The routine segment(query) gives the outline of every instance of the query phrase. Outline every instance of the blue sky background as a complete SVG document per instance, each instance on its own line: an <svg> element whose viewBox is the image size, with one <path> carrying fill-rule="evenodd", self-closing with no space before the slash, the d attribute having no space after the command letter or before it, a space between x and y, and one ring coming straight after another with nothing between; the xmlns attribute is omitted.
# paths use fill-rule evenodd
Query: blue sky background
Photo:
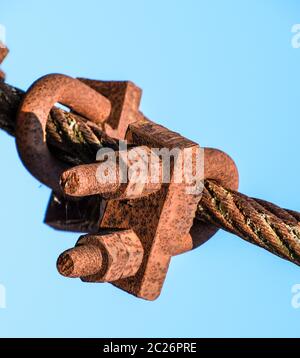
<svg viewBox="0 0 300 358"><path fill-rule="evenodd" d="M38 77L53 72L97 79L131 80L144 89L141 109L150 118L206 146L222 148L234 158L240 171L240 190L248 195L267 199L287 208L300 210L299 162L300 100L300 50L291 47L291 27L300 21L300 4L297 0L192 1L158 0L66 1L1 1L0 23L6 26L8 45L11 51L3 66L9 83L25 89ZM0 283L6 287L7 309L0 309L0 337L121 337L198 337L271 337L300 335L300 311L291 306L291 287L300 281L300 268L282 260L225 232L220 232L206 244L196 250L173 259L162 294L155 303L139 300L107 284L86 284L59 276L55 266L57 255L75 243L78 234L56 232L44 225L43 220L50 190L41 186L23 167L17 155L13 138L0 131L0 157L1 161L0 190L1 204Z"/></svg>

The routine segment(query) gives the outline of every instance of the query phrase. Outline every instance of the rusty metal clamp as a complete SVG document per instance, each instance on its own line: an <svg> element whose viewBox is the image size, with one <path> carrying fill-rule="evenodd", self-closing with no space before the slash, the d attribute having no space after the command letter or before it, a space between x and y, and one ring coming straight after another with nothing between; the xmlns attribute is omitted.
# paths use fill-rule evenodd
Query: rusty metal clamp
<svg viewBox="0 0 300 358"><path fill-rule="evenodd" d="M109 115L111 109L110 102L104 97L80 81L63 75L53 74L44 77L35 82L28 91L23 101L17 118L16 135L16 141L19 154L23 162L30 172L40 181L54 190L59 191L59 180L62 173L66 169L64 165L53 157L49 151L46 142L46 124L51 108L58 102L67 106L98 124L104 122Z"/></svg>
<svg viewBox="0 0 300 358"><path fill-rule="evenodd" d="M71 228L65 214L65 205L80 207L82 212L89 210L85 197L98 198L92 204L97 207L97 226L92 233L82 236L74 247L60 255L57 266L60 273L68 277L79 277L86 282L110 282L122 289L139 297L150 300L157 298L161 291L167 272L171 257L195 248L210 238L218 229L211 225L194 220L197 205L201 197L201 193L187 194L187 182L176 183L172 172L170 182L147 185L143 191L136 195L128 192L129 183L114 186L101 184L95 178L97 164L83 165L68 169L51 155L47 147L45 136L46 122L52 106L58 101L92 121L99 124L109 136L119 139L125 139L136 146L146 148L178 148L183 153L189 150L196 154L201 151L197 144L147 119L139 110L141 90L131 82L108 82L83 79L75 79L60 75L48 75L35 82L25 95L17 120L17 144L20 155L25 165L34 176L54 190L45 221L50 225L59 229L86 232L88 226L82 225L82 219L75 209ZM226 187L236 190L238 186L238 174L236 166L230 157L223 152L210 148L204 148L205 164L203 173L200 179L215 179ZM61 192L68 196L60 195L60 200L54 199ZM175 160L174 167L182 165ZM77 201L71 200L73 195Z"/></svg>

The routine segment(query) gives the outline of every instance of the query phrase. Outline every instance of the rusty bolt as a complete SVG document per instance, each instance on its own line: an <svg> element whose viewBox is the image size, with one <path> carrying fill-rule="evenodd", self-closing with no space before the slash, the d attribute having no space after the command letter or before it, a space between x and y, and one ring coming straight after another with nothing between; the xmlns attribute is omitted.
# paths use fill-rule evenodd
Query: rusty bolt
<svg viewBox="0 0 300 358"><path fill-rule="evenodd" d="M117 158L110 158L102 163L96 163L84 165L80 165L67 170L61 175L60 183L62 190L66 195L70 196L81 197L99 194L105 198L131 199L144 197L161 189L162 179L162 164L157 155L144 145L127 150L126 157L123 157L124 153L120 152L114 152ZM147 178L142 178L141 183L128 175L129 167L141 159L147 168ZM111 181L106 179L105 177L101 178L98 174L98 170L100 169L102 164L108 173L113 173L115 177ZM157 181L151 182L151 166L154 162L158 163L157 174ZM123 160L123 166L119 163ZM127 165L124 160L129 161ZM125 171L120 169L125 167Z"/></svg>
<svg viewBox="0 0 300 358"><path fill-rule="evenodd" d="M88 282L112 282L127 277L135 275L141 264L143 257L143 248L136 234L131 230L125 230L108 233L103 235L86 235L81 237L74 248L68 250L61 254L57 262L58 271L63 275L69 277L81 277L82 280Z"/></svg>
<svg viewBox="0 0 300 358"><path fill-rule="evenodd" d="M57 266L60 272L63 276L70 277L75 277L86 276L94 274L98 272L102 265L103 260L101 250L97 245L78 245L78 246L70 250L65 251L59 258L57 262ZM86 265L87 260L89 264Z"/></svg>

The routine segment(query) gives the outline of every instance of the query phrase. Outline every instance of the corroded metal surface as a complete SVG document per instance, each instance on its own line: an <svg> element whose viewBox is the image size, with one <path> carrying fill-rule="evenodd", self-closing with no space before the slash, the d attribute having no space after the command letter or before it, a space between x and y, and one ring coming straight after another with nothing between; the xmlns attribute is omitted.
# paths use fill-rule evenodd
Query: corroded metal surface
<svg viewBox="0 0 300 358"><path fill-rule="evenodd" d="M53 74L44 77L35 82L30 88L26 94L21 105L17 119L16 138L17 147L21 158L23 162L28 169L36 178L56 191L60 191L59 182L60 177L66 167L51 155L47 146L45 129L50 111L57 101L71 108L96 123L102 123L109 115L111 108L110 103L106 98L78 80L63 75Z"/></svg>
<svg viewBox="0 0 300 358"><path fill-rule="evenodd" d="M192 150L195 159L202 151L197 144L170 130L147 119L138 109L141 95L140 89L130 82L106 82L81 79L80 81L63 77L53 78L46 77L32 86L25 98L18 119L17 141L23 160L32 173L55 190L47 212L46 221L56 228L80 231L89 231L93 233L81 238L73 249L69 249L60 256L57 264L59 272L68 277L81 277L82 281L95 282L110 282L128 292L144 299L153 300L159 296L165 279L172 256L188 251L209 239L218 230L209 224L194 221L198 203L201 198L201 191L190 195L187 191L189 184L184 181L178 184L174 179L174 173L183 164L175 158L169 183L145 184L145 190L139 193L131 182L119 185L99 183L96 179L97 164L84 165L65 170L61 163L55 161L48 151L45 141L45 127L49 111L55 102L62 102L91 121L98 122L109 136L119 139L126 139L131 145L149 148L177 148L182 154ZM198 179L212 178L217 180L227 187L237 189L238 179L236 167L233 162L225 153L212 149L205 149L204 154L206 163L203 172ZM65 204L71 208L71 215L66 216ZM41 161L41 156L44 161L40 170L37 160ZM59 190L68 195L64 197ZM74 196L76 200L72 201L70 196ZM86 103L94 102L91 107ZM59 179L62 187L58 187Z"/></svg>
<svg viewBox="0 0 300 358"><path fill-rule="evenodd" d="M75 247L66 251L59 256L57 264L58 269L61 274L68 277L79 277L86 282L112 282L122 278L135 275L139 268L143 259L143 248L137 235L131 230L124 230L120 231L109 232L104 234L82 236L78 241Z"/></svg>
<svg viewBox="0 0 300 358"><path fill-rule="evenodd" d="M172 256L185 252L196 247L207 240L218 230L214 226L194 221L197 204L200 199L201 195L186 195L186 182L180 185L172 183L164 184L153 193L125 200L123 194L126 186L116 193L112 193L112 188L103 188L101 183L96 183L94 179L98 164L92 164L73 168L64 173L64 180L75 175L79 178L72 188L76 196L98 194L107 199L100 199L102 209L99 214L99 230L108 229L131 229L136 233L143 246L144 254L140 267L136 274L113 282L117 286L139 297L151 300L155 299L160 293L168 268ZM117 138L124 138L124 132L129 143L140 146L146 146L150 148L179 148L183 151L187 148L194 148L195 152L199 149L198 145L180 135L150 121L135 106L123 117L119 132L117 122L114 122L113 136ZM205 149L205 157L209 165L205 165L203 179L209 177L219 180L228 187L236 190L238 182L237 170L232 160L223 152L211 149ZM103 92L109 99L109 92L107 88L113 86L106 83L85 80L85 83L93 84L93 88L101 91L104 87L107 92ZM114 97L119 103L112 103L112 108L119 108L118 113L122 112L123 97L118 95L114 92ZM88 280L97 282L96 276L90 276ZM66 190L67 195L72 195L72 190ZM79 185L82 179L85 185ZM119 89L123 87L118 83Z"/></svg>
<svg viewBox="0 0 300 358"><path fill-rule="evenodd" d="M61 254L57 261L57 266L58 270L63 276L76 278L77 277L92 275L97 273L100 271L103 264L103 258L101 250L99 246L90 244L91 245L79 245L72 249L68 250Z"/></svg>
<svg viewBox="0 0 300 358"><path fill-rule="evenodd" d="M108 136L119 139L124 139L128 128L128 125L136 121L136 114L138 113L142 92L142 90L133 83L129 81L100 81L81 78L78 79L96 91L109 99L112 107L110 114L103 126L104 131Z"/></svg>
<svg viewBox="0 0 300 358"><path fill-rule="evenodd" d="M66 195L78 197L82 197L100 194L103 198L107 198L111 199L115 198L120 199L133 199L147 196L161 189L162 173L162 166L158 156L150 152L150 148L143 146L140 146L129 149L126 153L126 158L122 158L122 153L115 151L116 161L110 159L105 161L105 169L115 174L115 181L101 181L98 177L98 172L100 167L99 163L84 165L80 165L65 171L61 177L61 185L63 190ZM149 165L147 165L154 156L158 159L155 160L158 164L157 171L157 182L152 182L148 176L146 183L138 183L129 177L128 168L136 162L141 160L147 168L149 177L150 171ZM120 169L125 166L125 159L128 159L128 167L122 172ZM126 182L121 180L123 175L130 178Z"/></svg>
<svg viewBox="0 0 300 358"><path fill-rule="evenodd" d="M216 181L225 187L234 190L238 190L239 180L238 171L236 166L234 162L227 154L222 151L212 148L204 148L204 179L212 179ZM206 242L210 238L217 232L219 228L209 222L210 221L205 222L195 219L193 225L191 228L190 232L193 242L193 248L196 248Z"/></svg>

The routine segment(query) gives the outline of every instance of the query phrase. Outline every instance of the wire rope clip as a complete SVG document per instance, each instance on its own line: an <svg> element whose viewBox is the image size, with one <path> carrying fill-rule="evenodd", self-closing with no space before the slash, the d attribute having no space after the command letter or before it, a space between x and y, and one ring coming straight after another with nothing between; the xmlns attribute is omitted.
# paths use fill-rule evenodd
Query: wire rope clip
<svg viewBox="0 0 300 358"><path fill-rule="evenodd" d="M60 274L69 277L79 277L86 282L110 282L116 286L136 296L149 300L154 300L159 296L166 276L171 258L201 245L214 235L218 229L212 225L194 220L196 210L201 197L201 185L204 179L215 179L227 188L238 190L238 174L236 166L230 157L223 152L212 148L200 148L198 144L147 119L139 109L142 92L133 82L107 81L99 81L80 78L76 79L61 75L48 75L34 83L25 96L19 112L17 124L17 143L21 158L29 170L41 181L53 189L45 220L47 224L57 229L89 233L80 237L75 246L62 253L58 258L57 265ZM118 180L109 183L99 180L99 162L72 168L67 168L52 157L47 148L45 137L46 122L51 108L57 102L62 103L100 126L107 135L129 144L129 150L121 150L116 153L116 161L105 161L106 168L115 172ZM142 184L133 180L130 171L131 166L143 161L146 169L155 158L156 168L159 180L152 181L149 170ZM190 158L189 173L195 174L192 182L183 175L178 181L178 173L185 173L185 158ZM164 150L177 153L168 158L169 168L169 177L165 180L166 163L162 154ZM124 170L118 170L121 163L126 163Z"/></svg>

